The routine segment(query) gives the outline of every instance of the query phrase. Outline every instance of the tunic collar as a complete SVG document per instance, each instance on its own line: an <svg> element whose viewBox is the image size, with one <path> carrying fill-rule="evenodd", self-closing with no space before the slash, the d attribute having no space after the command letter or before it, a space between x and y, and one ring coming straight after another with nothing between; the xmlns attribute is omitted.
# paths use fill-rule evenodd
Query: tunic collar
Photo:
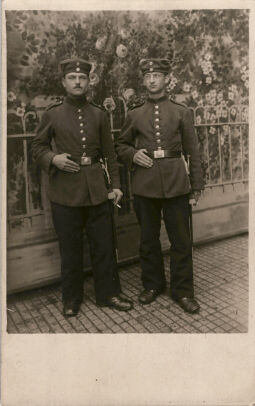
<svg viewBox="0 0 255 406"><path fill-rule="evenodd" d="M164 95L157 99L154 99L148 96L147 101L151 103L155 103L155 104L159 102L164 101L168 99L167 95Z"/></svg>
<svg viewBox="0 0 255 406"><path fill-rule="evenodd" d="M69 95L67 97L66 95L65 101L69 104L75 107L81 107L88 103L85 95L82 95L77 97L73 97Z"/></svg>

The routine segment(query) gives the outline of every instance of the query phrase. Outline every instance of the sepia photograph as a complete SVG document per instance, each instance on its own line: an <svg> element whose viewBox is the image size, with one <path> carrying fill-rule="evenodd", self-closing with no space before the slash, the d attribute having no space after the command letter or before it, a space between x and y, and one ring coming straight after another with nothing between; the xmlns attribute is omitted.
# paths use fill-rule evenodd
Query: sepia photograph
<svg viewBox="0 0 255 406"><path fill-rule="evenodd" d="M6 10L7 65L7 267L8 317L7 332L12 333L246 333L248 329L248 168L249 10L230 10L97 11Z"/></svg>
<svg viewBox="0 0 255 406"><path fill-rule="evenodd" d="M74 0L72 5L61 1L5 0L2 5L2 221L2 327L1 382L3 406L165 406L254 406L255 359L254 354L254 226L252 221L255 192L253 155L255 151L252 133L254 129L254 5L251 1L207 2L203 7L195 1L139 1L112 0L108 2Z"/></svg>

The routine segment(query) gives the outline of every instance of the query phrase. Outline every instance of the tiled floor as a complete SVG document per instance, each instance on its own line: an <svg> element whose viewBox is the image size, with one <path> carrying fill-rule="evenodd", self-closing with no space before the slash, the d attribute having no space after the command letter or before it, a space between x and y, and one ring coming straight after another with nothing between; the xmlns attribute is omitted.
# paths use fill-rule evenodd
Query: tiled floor
<svg viewBox="0 0 255 406"><path fill-rule="evenodd" d="M248 240L247 235L242 235L194 248L194 272L196 296L201 306L201 312L196 315L185 314L181 308L171 300L167 292L158 297L156 301L149 305L143 306L138 302L137 297L142 288L139 264L126 267L120 269L120 275L123 291L134 300L134 309L126 313L107 308L99 308L95 306L94 291L92 277L86 278L84 300L79 315L74 318L63 318L60 286L56 285L13 295L8 298L7 313L8 324L7 329L9 333L246 333L248 326L248 266L247 262ZM169 258L165 256L165 267L169 288Z"/></svg>

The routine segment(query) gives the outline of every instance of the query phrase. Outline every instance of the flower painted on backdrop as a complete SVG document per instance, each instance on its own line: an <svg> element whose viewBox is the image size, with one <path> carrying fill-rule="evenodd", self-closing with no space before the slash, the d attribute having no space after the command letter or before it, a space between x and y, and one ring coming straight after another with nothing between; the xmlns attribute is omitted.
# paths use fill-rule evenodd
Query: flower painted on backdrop
<svg viewBox="0 0 255 406"><path fill-rule="evenodd" d="M10 102L12 102L16 100L16 96L14 92L12 91L11 91L7 93L7 100Z"/></svg>
<svg viewBox="0 0 255 406"><path fill-rule="evenodd" d="M223 107L227 107L227 104L225 100L222 100L221 103L222 108Z"/></svg>
<svg viewBox="0 0 255 406"><path fill-rule="evenodd" d="M176 85L172 80L167 86L166 88L168 92L169 92L175 88L176 86Z"/></svg>
<svg viewBox="0 0 255 406"><path fill-rule="evenodd" d="M123 28L121 29L120 29L118 33L122 39L126 39L128 38L130 34L129 31Z"/></svg>
<svg viewBox="0 0 255 406"><path fill-rule="evenodd" d="M184 92L189 92L191 88L191 85L186 82L184 82L183 89Z"/></svg>
<svg viewBox="0 0 255 406"><path fill-rule="evenodd" d="M203 106L203 99L199 99L201 100L198 100L197 105L199 106Z"/></svg>
<svg viewBox="0 0 255 406"><path fill-rule="evenodd" d="M90 73L89 77L90 85L94 86L98 84L99 83L99 79L98 75L94 72Z"/></svg>
<svg viewBox="0 0 255 406"><path fill-rule="evenodd" d="M215 122L217 118L217 116L213 113L212 112L210 119L212 122Z"/></svg>
<svg viewBox="0 0 255 406"><path fill-rule="evenodd" d="M232 107L230 110L230 114L233 116L236 116L237 112L236 108Z"/></svg>
<svg viewBox="0 0 255 406"><path fill-rule="evenodd" d="M228 95L228 99L233 101L234 99L234 93L233 92L229 92Z"/></svg>
<svg viewBox="0 0 255 406"><path fill-rule="evenodd" d="M178 83L178 79L171 73L169 76L170 78L170 82L174 83L176 85Z"/></svg>
<svg viewBox="0 0 255 406"><path fill-rule="evenodd" d="M193 98L193 99L197 99L198 98L198 94L197 90L193 90L191 93L191 94Z"/></svg>
<svg viewBox="0 0 255 406"><path fill-rule="evenodd" d="M214 127L210 127L209 132L209 134L213 134L212 135L216 134L216 129Z"/></svg>
<svg viewBox="0 0 255 406"><path fill-rule="evenodd" d="M221 113L221 115L223 118L227 118L228 116L228 111L225 109L223 109Z"/></svg>
<svg viewBox="0 0 255 406"><path fill-rule="evenodd" d="M208 75L211 71L212 73L213 68L212 70L212 65L210 61L204 61L201 63L201 67L204 75Z"/></svg>
<svg viewBox="0 0 255 406"><path fill-rule="evenodd" d="M201 66L202 70L207 69L208 66L206 61L204 60L201 61Z"/></svg>
<svg viewBox="0 0 255 406"><path fill-rule="evenodd" d="M217 101L220 102L223 100L223 92L219 92L217 95Z"/></svg>
<svg viewBox="0 0 255 406"><path fill-rule="evenodd" d="M241 114L242 121L247 122L248 120L248 110L247 109L243 111L242 112L242 116Z"/></svg>
<svg viewBox="0 0 255 406"><path fill-rule="evenodd" d="M229 91L235 93L233 94L237 94L238 93L237 86L233 84L233 85L229 87Z"/></svg>
<svg viewBox="0 0 255 406"><path fill-rule="evenodd" d="M147 48L143 48L145 49L141 49L143 50L141 51L143 56L147 56L148 52L148 49Z"/></svg>
<svg viewBox="0 0 255 406"><path fill-rule="evenodd" d="M134 89L130 88L126 89L124 89L122 93L123 96L126 101L129 101L132 96L134 96L135 92Z"/></svg>
<svg viewBox="0 0 255 406"><path fill-rule="evenodd" d="M224 135L228 134L229 132L229 126L225 125L224 124L223 129Z"/></svg>
<svg viewBox="0 0 255 406"><path fill-rule="evenodd" d="M108 112L111 112L115 110L116 106L116 105L112 97L111 97L104 99L103 105Z"/></svg>
<svg viewBox="0 0 255 406"><path fill-rule="evenodd" d="M207 61L205 66L207 67L205 68L209 70L210 73L212 70L212 63L209 61Z"/></svg>
<svg viewBox="0 0 255 406"><path fill-rule="evenodd" d="M204 57L206 61L209 61L212 57L212 55L210 53L206 53Z"/></svg>
<svg viewBox="0 0 255 406"><path fill-rule="evenodd" d="M221 115L222 110L221 106L217 106L216 109L216 115L218 119Z"/></svg>
<svg viewBox="0 0 255 406"><path fill-rule="evenodd" d="M208 103L210 103L211 99L211 94L209 93L208 92L205 96L207 104Z"/></svg>
<svg viewBox="0 0 255 406"><path fill-rule="evenodd" d="M25 102L21 102L21 107L25 108L26 107L26 103Z"/></svg>
<svg viewBox="0 0 255 406"><path fill-rule="evenodd" d="M25 109L20 107L18 107L16 111L16 115L20 117L23 117L25 113Z"/></svg>
<svg viewBox="0 0 255 406"><path fill-rule="evenodd" d="M206 79L206 84L211 84L212 82L212 78L209 76L207 76Z"/></svg>
<svg viewBox="0 0 255 406"><path fill-rule="evenodd" d="M199 124L197 125L201 124L202 120L201 116L199 114L196 118L196 124Z"/></svg>
<svg viewBox="0 0 255 406"><path fill-rule="evenodd" d="M119 44L116 49L116 53L119 58L125 58L127 56L128 52L127 47L125 45L121 44Z"/></svg>
<svg viewBox="0 0 255 406"><path fill-rule="evenodd" d="M96 49L101 50L105 47L107 38L107 36L103 36L103 37L97 39L96 43L95 45Z"/></svg>
<svg viewBox="0 0 255 406"><path fill-rule="evenodd" d="M178 81L176 77L174 77L172 73L168 76L170 77L170 81L167 86L166 88L168 92L169 92L175 88L177 83L178 83Z"/></svg>

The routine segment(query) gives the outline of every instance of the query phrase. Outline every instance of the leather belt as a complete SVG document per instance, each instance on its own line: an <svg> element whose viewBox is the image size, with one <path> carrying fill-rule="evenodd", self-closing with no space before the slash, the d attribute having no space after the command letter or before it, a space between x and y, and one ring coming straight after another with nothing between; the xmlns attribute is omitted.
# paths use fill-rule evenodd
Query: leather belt
<svg viewBox="0 0 255 406"><path fill-rule="evenodd" d="M100 160L96 157L81 156L81 157L77 159L73 159L72 157L72 160L82 166L86 166L91 165L99 161Z"/></svg>
<svg viewBox="0 0 255 406"><path fill-rule="evenodd" d="M155 159L168 158L177 158L181 157L181 152L179 151L161 150L156 150L154 151L148 151L147 155L151 158Z"/></svg>

